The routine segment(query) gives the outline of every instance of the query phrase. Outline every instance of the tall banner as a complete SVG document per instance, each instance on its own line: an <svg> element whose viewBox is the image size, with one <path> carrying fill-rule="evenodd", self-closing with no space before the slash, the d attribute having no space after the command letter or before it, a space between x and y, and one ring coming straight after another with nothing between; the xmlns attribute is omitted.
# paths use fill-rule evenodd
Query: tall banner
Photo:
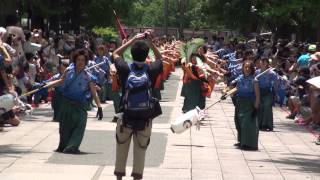
<svg viewBox="0 0 320 180"><path fill-rule="evenodd" d="M117 28L122 40L124 40L127 36L127 34L124 29L114 9L113 12L116 20L116 24Z"/></svg>

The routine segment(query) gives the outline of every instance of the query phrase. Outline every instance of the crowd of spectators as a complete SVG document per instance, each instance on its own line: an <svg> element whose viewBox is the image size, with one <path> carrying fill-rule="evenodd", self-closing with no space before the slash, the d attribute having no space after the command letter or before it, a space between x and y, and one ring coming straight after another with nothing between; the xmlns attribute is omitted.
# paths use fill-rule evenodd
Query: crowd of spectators
<svg viewBox="0 0 320 180"><path fill-rule="evenodd" d="M282 109L284 111L288 113L287 119L293 119L294 123L305 126L312 132L320 132L320 68L320 43L312 43L292 41L284 39L273 40L270 35L262 35L248 41L238 43L236 39L226 43L223 38L213 38L215 41L211 43L210 47L222 59L227 59L229 73L227 75L227 79L231 80L235 78L241 73L242 59L250 59L254 61L258 70L259 67L259 59L268 58L271 66L274 67L278 77L273 90L274 98L274 105L278 104ZM320 135L315 143L320 144Z"/></svg>
<svg viewBox="0 0 320 180"><path fill-rule="evenodd" d="M46 82L52 78L55 74L59 73L62 66L67 67L70 63L68 60L70 56L75 49L85 48L91 53L91 60L94 60L97 49L103 49L102 56L109 56L109 51L113 51L116 47L117 43L114 41L104 42L102 38L97 38L92 35L83 34L79 35L67 34L67 33L60 35L50 32L49 35L45 35L41 29L25 30L17 26L9 26L7 27L0 27L0 96L10 93L15 94L26 104L29 109L38 107L42 103L46 103L52 99L52 91L44 90L29 96L20 96L25 93L40 87ZM9 111L0 113L0 131L7 123L17 127L20 122L18 114L21 113L21 109L17 106Z"/></svg>

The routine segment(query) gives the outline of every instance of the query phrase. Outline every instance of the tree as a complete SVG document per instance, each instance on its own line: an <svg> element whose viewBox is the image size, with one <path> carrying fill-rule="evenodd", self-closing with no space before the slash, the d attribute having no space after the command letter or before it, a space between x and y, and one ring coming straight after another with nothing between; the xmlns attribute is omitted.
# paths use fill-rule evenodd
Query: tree
<svg viewBox="0 0 320 180"><path fill-rule="evenodd" d="M163 26L164 17L164 0L141 0L133 2L133 8L131 8L129 12L130 16L126 23L130 25L153 26ZM207 28L211 26L207 23L208 16L206 16L207 2L206 0L182 0L186 3L185 8L185 15L184 19L188 19L183 22L185 28L191 28L196 29ZM169 1L168 20L168 27L178 27L180 23L181 19L180 15L181 11L179 1L183 1L181 0L177 1Z"/></svg>
<svg viewBox="0 0 320 180"><path fill-rule="evenodd" d="M320 5L319 0L226 0L169 0L168 19L168 27L190 28L195 29L212 28L216 29L221 27L239 31L244 34L252 32L258 32L262 30L270 30L276 33L280 37L288 37L292 33L296 33L300 39L305 39L309 37L315 38L317 34L320 41L320 10L319 12ZM23 6L23 11L31 15L36 26L43 26L43 18L50 19L50 24L56 27L62 23L64 29L71 29L78 30L80 25L91 28L95 26L102 27L115 26L112 9L115 9L123 24L131 26L141 26L162 27L164 23L164 0L66 0L19 0Z"/></svg>

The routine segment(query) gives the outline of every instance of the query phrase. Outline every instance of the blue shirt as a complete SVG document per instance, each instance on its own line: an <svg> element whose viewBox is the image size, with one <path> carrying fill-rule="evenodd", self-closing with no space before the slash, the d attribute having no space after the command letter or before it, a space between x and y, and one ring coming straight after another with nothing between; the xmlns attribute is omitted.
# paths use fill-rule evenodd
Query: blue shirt
<svg viewBox="0 0 320 180"><path fill-rule="evenodd" d="M0 70L4 70L5 69L4 60L3 56L0 54Z"/></svg>
<svg viewBox="0 0 320 180"><path fill-rule="evenodd" d="M99 78L98 78L100 82L101 84L101 81L108 81L109 83L110 77L109 79L110 73L110 66L112 63L110 58L106 56L101 57L97 56L95 60L95 63L98 64L102 62L103 62L105 63L99 66L103 71L104 71L102 75L100 71Z"/></svg>
<svg viewBox="0 0 320 180"><path fill-rule="evenodd" d="M95 67L88 70L86 71L92 76L95 83L101 86L102 86L105 81L105 74L103 70L101 72L101 68L99 67ZM96 65L96 62L90 60L87 65L86 68L89 68Z"/></svg>
<svg viewBox="0 0 320 180"><path fill-rule="evenodd" d="M222 57L222 59L227 60L229 60L231 58L236 58L236 52L232 52L232 53L227 54Z"/></svg>
<svg viewBox="0 0 320 180"><path fill-rule="evenodd" d="M311 59L310 54L303 54L305 55L301 55L298 59L297 62L299 70L301 68L303 68L308 67L309 65L309 60Z"/></svg>
<svg viewBox="0 0 320 180"><path fill-rule="evenodd" d="M94 81L94 77L84 70L78 74L77 75L74 67L68 69L67 68L64 82L62 86L63 96L64 96L69 99L80 103L84 103L88 102L91 97L91 93L89 83L93 81Z"/></svg>
<svg viewBox="0 0 320 180"><path fill-rule="evenodd" d="M105 71L105 72L109 72L110 66L109 68L109 64L110 60L105 56L102 57L98 56L97 56L94 61L95 61L96 65L97 64L104 62L105 63L99 66L99 67Z"/></svg>
<svg viewBox="0 0 320 180"><path fill-rule="evenodd" d="M280 76L279 75L277 80L278 82L277 89L280 90L285 90L287 88L288 84L288 80L287 80L284 78Z"/></svg>
<svg viewBox="0 0 320 180"><path fill-rule="evenodd" d="M228 69L230 70L237 66L238 66L238 65L243 63L243 59L242 58L238 59L234 58L230 58L232 59L229 59L228 64L229 62Z"/></svg>
<svg viewBox="0 0 320 180"><path fill-rule="evenodd" d="M215 52L219 57L220 58L222 59L223 57L224 56L230 53L231 53L229 49L220 49Z"/></svg>
<svg viewBox="0 0 320 180"><path fill-rule="evenodd" d="M274 86L275 82L278 78L276 73L274 71L270 71L265 74L259 77L258 80L260 89L266 90L270 90L271 91ZM258 69L256 72L256 76L260 74L261 73L261 69Z"/></svg>
<svg viewBox="0 0 320 180"><path fill-rule="evenodd" d="M238 64L235 66L231 68L233 69L230 69L231 75L232 78L236 78L242 74L242 68L243 64Z"/></svg>
<svg viewBox="0 0 320 180"><path fill-rule="evenodd" d="M250 97L255 98L255 96L254 83L257 82L255 78L252 76L248 76L240 75L240 76L231 82L231 84L235 84L236 82L237 92L237 96L240 97Z"/></svg>

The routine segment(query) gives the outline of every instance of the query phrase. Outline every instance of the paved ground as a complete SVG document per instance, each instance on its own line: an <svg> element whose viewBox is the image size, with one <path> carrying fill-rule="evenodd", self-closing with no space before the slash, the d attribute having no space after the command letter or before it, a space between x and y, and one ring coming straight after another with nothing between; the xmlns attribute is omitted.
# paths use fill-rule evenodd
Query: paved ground
<svg viewBox="0 0 320 180"><path fill-rule="evenodd" d="M181 108L183 100L179 95L181 87L181 71L177 70L166 83L166 89L163 93L163 100L162 104L164 113L162 117L154 120L153 132L150 146L148 150L144 179L175 180L190 180L239 179L298 179L320 179L320 147L314 144L315 137L305 129L297 126L290 120L285 119L286 114L282 109L274 108L275 132L260 132L259 151L255 152L238 150L234 148L236 133L233 121L234 107L229 99L213 107L209 112L210 116L204 123L199 132L194 128L180 135L172 134L169 128L169 122L181 114ZM43 106L26 118L18 128L7 127L5 132L0 133L0 180L38 180L61 179L90 180L104 180L115 179L113 175L113 168L115 157L115 143L114 134L115 124L110 123L113 113L112 104L106 104L104 108L105 117L102 122L94 119L95 111L90 112L86 133L80 149L86 153L81 155L69 155L54 153L58 142L58 123L51 122L52 113L48 105ZM132 156L128 160L127 175L131 174ZM208 102L214 102L220 95L217 90Z"/></svg>

